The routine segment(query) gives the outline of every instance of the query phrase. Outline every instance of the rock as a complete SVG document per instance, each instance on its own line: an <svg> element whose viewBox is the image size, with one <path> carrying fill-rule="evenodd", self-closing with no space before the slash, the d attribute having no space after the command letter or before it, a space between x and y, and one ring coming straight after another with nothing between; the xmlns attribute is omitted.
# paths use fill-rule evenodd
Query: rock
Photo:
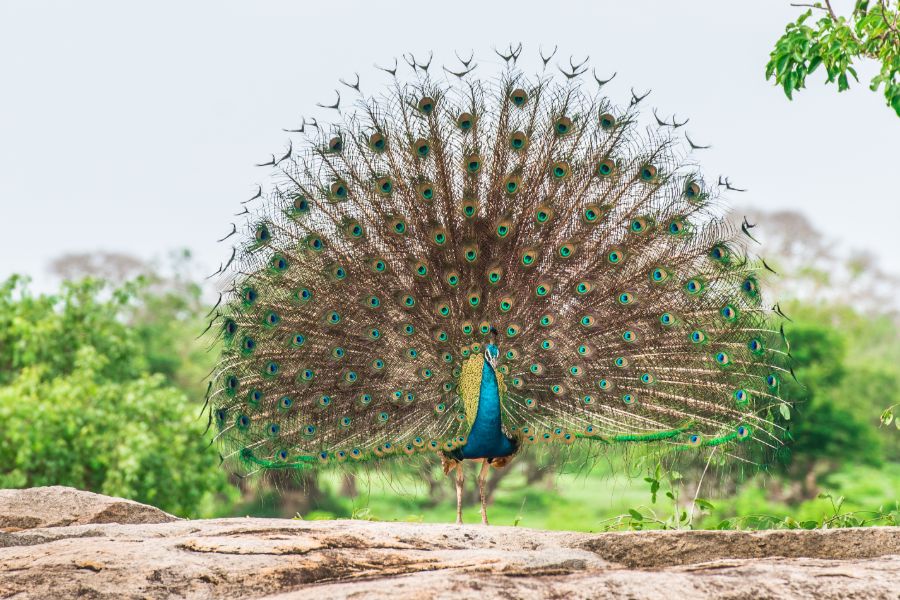
<svg viewBox="0 0 900 600"><path fill-rule="evenodd" d="M9 543L0 548L0 595L21 598L71 597L104 598L266 598L272 600L344 598L593 598L612 596L634 598L900 598L900 528L744 532L726 531L635 532L595 534L543 531L520 528L355 521L308 521L244 518L191 521L172 519L162 522L133 524L94 523L27 530L4 534ZM101 503L117 500L93 495ZM45 497L45 507L60 507ZM73 491L56 488L61 495Z"/></svg>
<svg viewBox="0 0 900 600"><path fill-rule="evenodd" d="M28 529L99 523L113 523L130 524L171 522L177 518L154 507L129 500L101 495L61 486L53 486L24 489L0 489L0 531L7 532Z"/></svg>

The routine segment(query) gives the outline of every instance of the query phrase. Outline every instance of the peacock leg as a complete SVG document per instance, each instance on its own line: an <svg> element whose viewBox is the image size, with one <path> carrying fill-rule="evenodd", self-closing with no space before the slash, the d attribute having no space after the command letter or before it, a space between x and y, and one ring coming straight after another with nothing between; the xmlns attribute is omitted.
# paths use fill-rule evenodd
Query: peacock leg
<svg viewBox="0 0 900 600"><path fill-rule="evenodd" d="M462 517L463 488L464 478L463 465L462 461L459 461L456 466L457 471L456 480L457 506L457 513L456 524L459 525L463 524Z"/></svg>
<svg viewBox="0 0 900 600"><path fill-rule="evenodd" d="M487 517L486 506L485 488L487 476L489 469L489 463L488 459L483 459L482 467L478 477L478 483L481 502L481 509L482 525L489 525Z"/></svg>

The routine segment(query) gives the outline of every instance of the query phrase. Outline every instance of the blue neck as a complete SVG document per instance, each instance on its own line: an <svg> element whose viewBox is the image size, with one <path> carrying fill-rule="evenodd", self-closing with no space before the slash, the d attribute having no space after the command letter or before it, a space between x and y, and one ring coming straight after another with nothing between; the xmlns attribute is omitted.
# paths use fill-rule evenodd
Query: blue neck
<svg viewBox="0 0 900 600"><path fill-rule="evenodd" d="M468 436L468 442L462 449L463 458L495 458L511 455L515 450L515 445L506 437L501 428L501 411L499 389L496 375L489 363L485 362L483 368L478 407L476 417Z"/></svg>

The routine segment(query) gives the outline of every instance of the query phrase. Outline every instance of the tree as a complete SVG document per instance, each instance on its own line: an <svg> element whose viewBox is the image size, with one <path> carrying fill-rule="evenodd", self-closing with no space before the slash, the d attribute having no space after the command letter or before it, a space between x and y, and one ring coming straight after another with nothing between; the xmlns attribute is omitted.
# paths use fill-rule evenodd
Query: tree
<svg viewBox="0 0 900 600"><path fill-rule="evenodd" d="M894 3L889 0L858 0L849 17L836 14L829 0L825 0L824 5L820 2L813 4L791 4L810 8L794 22L788 24L784 34L777 40L766 68L766 80L774 78L776 84L781 85L788 98L792 100L792 94L805 87L806 77L822 66L826 73L826 83L837 83L839 92L848 89L850 75L858 82L857 73L853 65L855 59L870 59L880 63L880 72L870 81L870 89L877 92L882 86L886 102L900 117L900 1ZM812 24L807 23L815 12L819 18Z"/></svg>
<svg viewBox="0 0 900 600"><path fill-rule="evenodd" d="M152 371L154 344L147 344L148 329L134 326L126 320L138 308L145 284L136 283L113 289L93 279L64 283L59 295L31 295L23 279L13 277L0 285L0 419L5 433L0 438L0 488L60 484L139 500L188 517L210 512L216 495L232 493L216 452L205 435L206 419L198 419L200 405L171 383L167 374Z"/></svg>

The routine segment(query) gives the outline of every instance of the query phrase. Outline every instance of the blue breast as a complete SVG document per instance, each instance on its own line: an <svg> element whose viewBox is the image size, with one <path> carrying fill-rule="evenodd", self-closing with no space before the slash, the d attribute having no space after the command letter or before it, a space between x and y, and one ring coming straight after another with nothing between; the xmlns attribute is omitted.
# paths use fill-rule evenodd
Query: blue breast
<svg viewBox="0 0 900 600"><path fill-rule="evenodd" d="M489 458L498 458L508 456L515 452L516 446L501 430L501 411L498 384L495 372L486 361L483 368L478 408L475 420L469 433L467 443L461 450L461 456L466 459Z"/></svg>

